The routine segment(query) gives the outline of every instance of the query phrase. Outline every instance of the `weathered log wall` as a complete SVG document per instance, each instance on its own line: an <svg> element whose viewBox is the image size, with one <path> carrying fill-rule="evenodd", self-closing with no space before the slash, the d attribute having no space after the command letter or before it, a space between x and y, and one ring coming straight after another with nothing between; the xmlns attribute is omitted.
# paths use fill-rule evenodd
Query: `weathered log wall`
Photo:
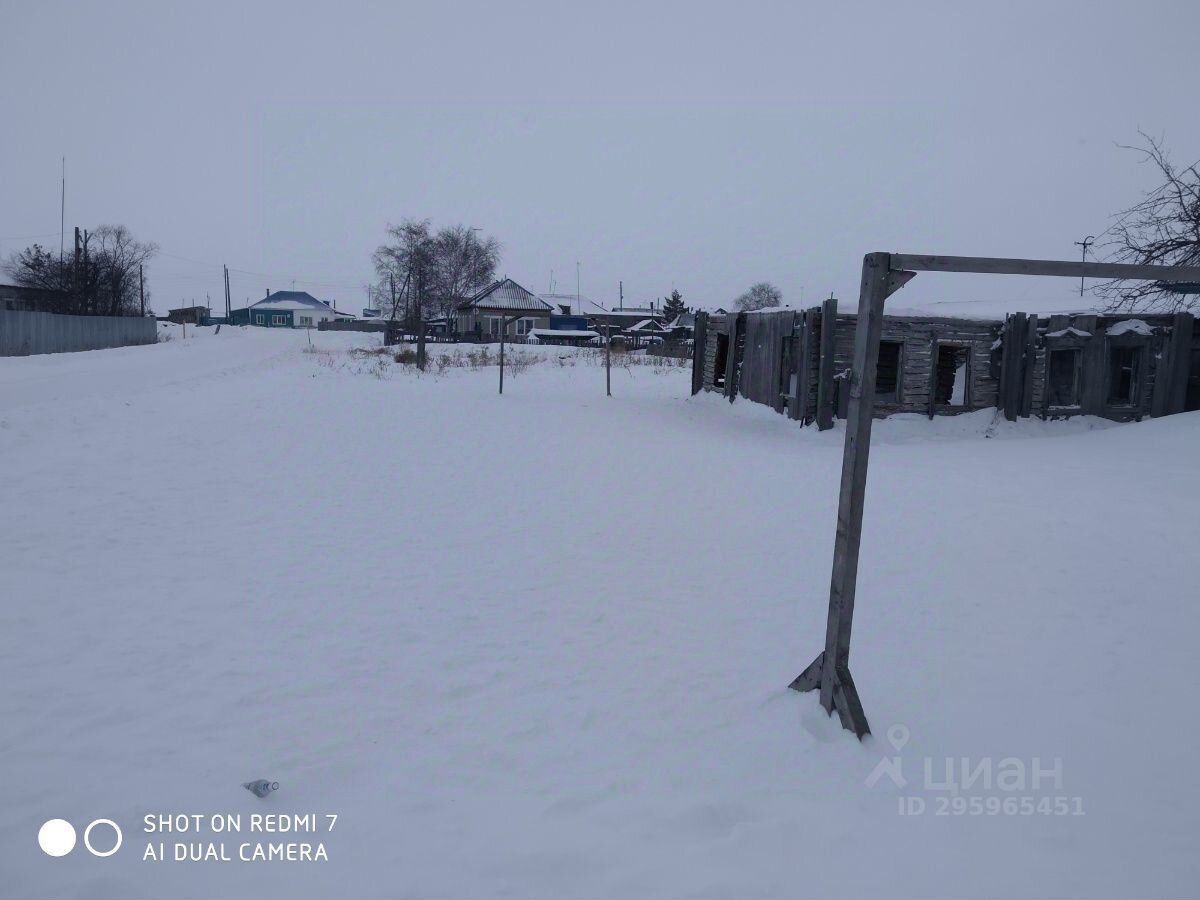
<svg viewBox="0 0 1200 900"><path fill-rule="evenodd" d="M903 412L945 416L987 408L1001 408L1007 418L1090 414L1120 421L1175 413L1200 404L1188 380L1200 377L1194 370L1200 349L1195 319L1187 313L1151 316L1068 314L1041 317L1017 313L1003 321L940 317L890 316L884 318L881 341L893 343L881 357L880 367L889 366L877 387L875 410L879 417ZM697 347L693 389L721 390L731 401L738 396L765 404L799 422L829 427L834 416L845 416L856 316L836 314L836 300L802 311L789 310L705 317L706 338ZM1063 404L1064 389L1048 390L1048 354L1058 350L1071 351L1056 360L1060 379L1065 359L1077 365L1071 402ZM721 346L728 347L721 367ZM897 360L893 378L890 360Z"/></svg>

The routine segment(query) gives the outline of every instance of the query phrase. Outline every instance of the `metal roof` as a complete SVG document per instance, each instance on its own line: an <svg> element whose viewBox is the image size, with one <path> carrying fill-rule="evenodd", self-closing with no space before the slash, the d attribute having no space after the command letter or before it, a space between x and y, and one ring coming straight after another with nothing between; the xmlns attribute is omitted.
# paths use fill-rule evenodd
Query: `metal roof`
<svg viewBox="0 0 1200 900"><path fill-rule="evenodd" d="M509 278L505 278L487 287L471 299L459 305L458 309L483 308L502 311L547 313L553 310L550 304L541 299Z"/></svg>
<svg viewBox="0 0 1200 900"><path fill-rule="evenodd" d="M539 295L540 299L550 304L555 308L566 307L569 311L567 315L583 316L601 314L607 314L608 310L602 305L585 296L577 296L573 294L548 293Z"/></svg>
<svg viewBox="0 0 1200 900"><path fill-rule="evenodd" d="M316 298L304 291L285 291L273 292L262 300L252 304L251 308L266 308L293 309L305 307L334 311L329 304Z"/></svg>
<svg viewBox="0 0 1200 900"><path fill-rule="evenodd" d="M645 319L626 329L628 332L640 331L660 333L668 329L656 320L650 319Z"/></svg>

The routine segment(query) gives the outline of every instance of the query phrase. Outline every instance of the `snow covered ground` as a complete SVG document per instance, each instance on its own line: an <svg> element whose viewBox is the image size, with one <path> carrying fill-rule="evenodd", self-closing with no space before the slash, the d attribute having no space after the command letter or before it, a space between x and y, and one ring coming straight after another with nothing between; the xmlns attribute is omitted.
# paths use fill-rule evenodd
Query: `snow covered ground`
<svg viewBox="0 0 1200 900"><path fill-rule="evenodd" d="M513 348L542 360L513 374L497 397L495 368L449 368L435 376L348 353L379 336L325 333L278 331L194 329L158 346L0 361L0 724L0 897L616 896L1185 896L1200 878L1200 726L1195 722L1200 415L1121 426L1096 421L996 423L987 412L951 419L896 418L876 425L851 666L876 736L860 745L806 695L785 688L822 646L842 435L800 428L756 404L689 396L687 368L618 367L610 400L596 361L562 348ZM242 814L241 833L144 834L144 815ZM241 843L320 841L328 862L240 862ZM251 813L338 815L331 833L248 834ZM231 861L146 861L147 844L220 843ZM60 859L38 851L38 827L56 816L74 823L82 845ZM120 824L124 845L107 859L83 850L82 827L100 817ZM262 801L239 786L263 776L281 788Z"/></svg>

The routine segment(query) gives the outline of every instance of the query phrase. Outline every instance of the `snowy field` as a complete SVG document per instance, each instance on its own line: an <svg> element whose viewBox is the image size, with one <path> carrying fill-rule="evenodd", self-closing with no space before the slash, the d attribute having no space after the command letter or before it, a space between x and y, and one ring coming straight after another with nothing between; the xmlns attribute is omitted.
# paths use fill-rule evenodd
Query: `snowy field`
<svg viewBox="0 0 1200 900"><path fill-rule="evenodd" d="M495 367L448 367L438 376L348 353L379 336L319 333L281 331L192 329L154 347L0 360L0 579L0 897L414 897L1187 896L1200 878L1200 726L1196 721L1198 414L1123 426L1095 421L996 423L989 412L932 422L902 416L876 425L851 666L875 735L860 745L806 695L785 688L822 646L843 433L802 429L758 405L689 395L688 368L617 367L610 400L596 362L560 348L513 348L540 360L512 374L497 397ZM265 813L337 814L333 832L296 835L144 834L144 815ZM58 816L76 824L111 817L125 833L116 855L49 857L38 850L38 826ZM240 842L321 841L328 862L240 862ZM231 862L144 861L147 844L223 841ZM262 776L280 789L261 801L240 786Z"/></svg>

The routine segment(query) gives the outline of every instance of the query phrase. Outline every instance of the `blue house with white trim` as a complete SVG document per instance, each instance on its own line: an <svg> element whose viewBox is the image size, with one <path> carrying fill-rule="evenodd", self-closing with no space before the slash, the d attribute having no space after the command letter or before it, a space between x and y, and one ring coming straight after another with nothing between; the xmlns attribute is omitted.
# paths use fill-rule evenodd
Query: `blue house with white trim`
<svg viewBox="0 0 1200 900"><path fill-rule="evenodd" d="M231 316L232 325L252 325L260 327L317 328L322 321L351 321L355 319L354 315L337 311L330 305L303 291L279 291L269 294L262 300L244 309L234 310Z"/></svg>

